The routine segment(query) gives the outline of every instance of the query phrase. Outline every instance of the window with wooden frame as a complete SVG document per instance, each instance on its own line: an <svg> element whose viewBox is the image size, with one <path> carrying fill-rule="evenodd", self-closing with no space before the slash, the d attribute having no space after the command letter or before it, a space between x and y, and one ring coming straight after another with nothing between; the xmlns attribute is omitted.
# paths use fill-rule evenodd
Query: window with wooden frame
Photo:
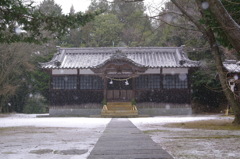
<svg viewBox="0 0 240 159"><path fill-rule="evenodd" d="M92 75L81 75L80 78L80 89L91 90L96 90L103 89L103 81L101 77Z"/></svg>
<svg viewBox="0 0 240 159"><path fill-rule="evenodd" d="M136 89L159 89L160 87L160 81L161 83L160 75L143 75L139 76L138 78L136 78L135 82L136 80L135 84L136 82Z"/></svg>
<svg viewBox="0 0 240 159"><path fill-rule="evenodd" d="M65 85L65 89L77 89L77 76L66 76L64 77Z"/></svg>
<svg viewBox="0 0 240 159"><path fill-rule="evenodd" d="M53 76L52 80L54 81L52 83L53 89L77 89L77 76Z"/></svg>
<svg viewBox="0 0 240 159"><path fill-rule="evenodd" d="M176 75L176 88L188 88L188 81L187 74L178 74L180 75Z"/></svg>
<svg viewBox="0 0 240 159"><path fill-rule="evenodd" d="M164 75L163 78L163 88L166 89L182 88L188 88L188 84L187 75L185 74L180 74L176 75Z"/></svg>

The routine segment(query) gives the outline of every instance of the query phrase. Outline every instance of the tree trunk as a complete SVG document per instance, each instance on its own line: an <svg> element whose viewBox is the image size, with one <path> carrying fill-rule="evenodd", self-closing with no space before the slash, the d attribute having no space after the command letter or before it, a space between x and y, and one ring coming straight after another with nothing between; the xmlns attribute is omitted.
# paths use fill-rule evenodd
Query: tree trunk
<svg viewBox="0 0 240 159"><path fill-rule="evenodd" d="M207 33L208 37L208 39L211 49L211 51L214 57L216 67L219 77L220 82L224 93L229 103L233 110L235 117L233 124L240 125L240 109L239 104L235 98L234 93L230 90L228 85L226 73L224 70L223 63L222 64L221 54L218 45L217 45L215 37L211 29L209 29Z"/></svg>
<svg viewBox="0 0 240 159"><path fill-rule="evenodd" d="M219 75L220 82L224 93L229 103L233 110L235 117L233 123L237 125L240 125L240 108L239 104L235 98L233 93L229 88L227 81L226 71L224 73L224 69L219 48L216 42L215 36L212 30L209 26L205 26L202 24L186 11L184 9L177 1L178 0L171 0L171 1L183 14L186 17L192 22L193 22L200 31L207 37L209 44L210 45L212 54L213 54L216 67L217 71ZM212 0L208 0L209 3L211 8L215 8L213 3L217 1L220 2L219 0L214 1ZM203 11L202 10L200 1L196 1L197 4L199 8L200 13L203 15ZM225 12L221 10L220 14L226 14L223 16L229 16L229 15L225 9L224 6L223 8L226 12ZM240 30L238 35L236 33L237 37L233 37L238 39L236 40L240 40ZM239 26L237 27L235 24L235 28L232 33L236 31ZM229 32L229 28L224 28ZM238 45L240 46L240 41L238 41ZM223 18L227 18L225 17L219 16L219 17ZM232 20L230 24L233 24ZM221 24L225 26L227 24Z"/></svg>
<svg viewBox="0 0 240 159"><path fill-rule="evenodd" d="M240 50L240 25L237 24L229 14L227 10L224 7L220 0L207 0L209 4L209 7L211 11L215 16L216 20L217 20L221 27L224 31L228 38L228 39L234 48L239 52Z"/></svg>

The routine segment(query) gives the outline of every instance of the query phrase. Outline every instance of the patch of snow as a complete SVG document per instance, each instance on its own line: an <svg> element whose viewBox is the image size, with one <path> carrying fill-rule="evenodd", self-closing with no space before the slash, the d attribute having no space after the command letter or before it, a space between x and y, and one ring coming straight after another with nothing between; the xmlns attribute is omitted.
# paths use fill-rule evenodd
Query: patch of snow
<svg viewBox="0 0 240 159"><path fill-rule="evenodd" d="M110 118L99 118L69 117L71 118L46 117L36 118L36 114L27 115L25 114L12 114L6 117L0 117L0 148L0 158L13 159L47 159L85 159L88 157L94 146L110 121ZM83 154L63 155L54 152L71 151L75 149L81 151L87 151ZM45 150L50 153L34 154L30 152L38 151L43 151Z"/></svg>
<svg viewBox="0 0 240 159"><path fill-rule="evenodd" d="M205 9L205 10L209 8L209 3L207 2L202 2L202 8Z"/></svg>
<svg viewBox="0 0 240 159"><path fill-rule="evenodd" d="M110 120L110 118L94 118L76 117L70 117L66 118L62 117L58 117L54 118L55 117L40 118L36 118L37 115L35 114L28 115L24 114L15 114L5 118L0 118L0 127L12 127L25 126L44 127L63 127L82 128L88 128L105 127Z"/></svg>
<svg viewBox="0 0 240 159"><path fill-rule="evenodd" d="M205 120L216 119L221 117L214 115L210 116L164 116L158 117L140 118L130 118L129 120L135 125L139 128L142 129L140 128L144 125L150 124L154 124L163 125L169 123L177 123L193 121ZM168 107L166 104L166 108Z"/></svg>
<svg viewBox="0 0 240 159"><path fill-rule="evenodd" d="M139 129L143 131L151 137L153 141L157 143L165 150L173 156L173 158L179 159L196 158L209 158L207 159L224 158L239 159L240 154L239 149L239 144L240 140L239 136L240 132L239 130L232 131L226 130L216 130L194 129L185 129L181 128L169 127L164 126L165 124L172 123L181 123L193 121L208 120L216 119L217 120L233 120L233 117L225 117L218 115L204 115L200 116L181 116L163 117L141 118L134 118L130 119Z"/></svg>

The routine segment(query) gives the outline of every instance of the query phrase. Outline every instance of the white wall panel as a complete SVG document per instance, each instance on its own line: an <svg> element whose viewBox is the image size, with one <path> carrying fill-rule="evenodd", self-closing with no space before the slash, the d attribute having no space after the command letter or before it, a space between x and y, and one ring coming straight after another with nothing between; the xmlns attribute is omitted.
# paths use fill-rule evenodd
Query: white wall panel
<svg viewBox="0 0 240 159"><path fill-rule="evenodd" d="M160 74L160 68L158 69L147 69L144 74Z"/></svg>
<svg viewBox="0 0 240 159"><path fill-rule="evenodd" d="M94 72L92 70L88 69L80 69L80 74L94 74Z"/></svg>
<svg viewBox="0 0 240 159"><path fill-rule="evenodd" d="M188 68L163 68L163 72L161 73L166 74L187 74L188 72Z"/></svg>
<svg viewBox="0 0 240 159"><path fill-rule="evenodd" d="M77 73L77 69L53 69L52 72L53 75L76 75Z"/></svg>

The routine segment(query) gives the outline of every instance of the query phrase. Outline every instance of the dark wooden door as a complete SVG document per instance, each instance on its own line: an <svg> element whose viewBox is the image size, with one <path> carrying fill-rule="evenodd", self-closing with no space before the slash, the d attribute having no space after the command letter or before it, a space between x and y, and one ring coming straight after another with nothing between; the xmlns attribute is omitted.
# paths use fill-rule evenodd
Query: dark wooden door
<svg viewBox="0 0 240 159"><path fill-rule="evenodd" d="M110 101L130 101L133 97L132 80L128 80L128 85L126 85L126 80L122 80L118 81L119 80L113 80L112 83L110 82L111 80L108 81L107 94L107 100Z"/></svg>

